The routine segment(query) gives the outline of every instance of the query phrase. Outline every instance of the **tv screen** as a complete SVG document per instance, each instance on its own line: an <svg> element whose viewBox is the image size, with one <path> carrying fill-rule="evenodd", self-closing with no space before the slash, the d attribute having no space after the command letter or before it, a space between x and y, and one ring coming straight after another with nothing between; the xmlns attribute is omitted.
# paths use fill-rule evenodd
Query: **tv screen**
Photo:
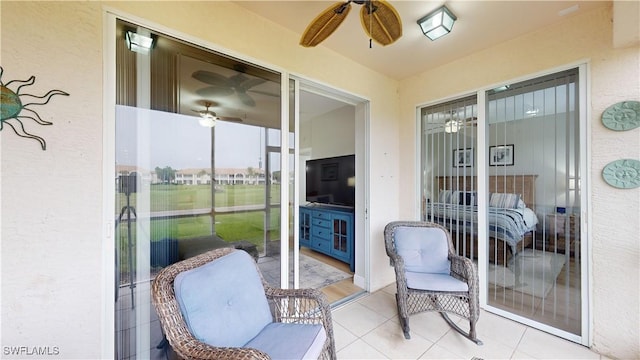
<svg viewBox="0 0 640 360"><path fill-rule="evenodd" d="M355 155L346 155L337 157L308 160L306 163L306 200L309 202L353 207L355 204Z"/></svg>

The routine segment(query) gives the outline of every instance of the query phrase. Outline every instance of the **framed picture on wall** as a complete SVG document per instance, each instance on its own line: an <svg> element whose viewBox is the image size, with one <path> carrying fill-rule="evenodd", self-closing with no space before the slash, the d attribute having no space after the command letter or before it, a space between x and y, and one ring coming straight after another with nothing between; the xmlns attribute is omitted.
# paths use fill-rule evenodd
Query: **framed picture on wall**
<svg viewBox="0 0 640 360"><path fill-rule="evenodd" d="M513 143L508 145L494 146L489 147L489 166L510 166L514 165L514 147Z"/></svg>
<svg viewBox="0 0 640 360"><path fill-rule="evenodd" d="M468 148L466 149L459 149L453 150L453 167L469 167L473 166L473 161L474 157L472 148Z"/></svg>

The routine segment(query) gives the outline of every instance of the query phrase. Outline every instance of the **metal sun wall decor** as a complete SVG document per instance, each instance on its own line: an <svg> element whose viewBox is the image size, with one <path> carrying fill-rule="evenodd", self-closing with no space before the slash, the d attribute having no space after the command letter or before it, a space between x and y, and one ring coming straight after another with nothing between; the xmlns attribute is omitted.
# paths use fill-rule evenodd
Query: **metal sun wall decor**
<svg viewBox="0 0 640 360"><path fill-rule="evenodd" d="M41 125L52 125L52 122L46 121L41 118L37 112L29 107L36 105L46 105L54 95L61 95L68 96L69 94L60 90L52 90L43 96L31 95L33 94L20 93L21 87L28 86L35 84L35 76L31 76L28 80L13 80L6 83L2 82L3 69L0 65L0 131L3 129L5 124L12 128L18 136L37 140L41 144L42 150L46 150L46 141L41 137L30 133L25 130L22 119L30 119ZM12 83L16 83L15 91L9 88ZM23 103L28 98L34 99L33 102ZM37 99L43 99L39 103Z"/></svg>
<svg viewBox="0 0 640 360"><path fill-rule="evenodd" d="M636 101L623 101L615 104L609 107L603 112L601 120L604 126L615 131L625 131L634 129L640 126L640 102Z"/></svg>
<svg viewBox="0 0 640 360"><path fill-rule="evenodd" d="M604 111L601 118L603 125L609 129L616 131L626 131L635 129L640 127L640 102L636 101L623 101L612 105ZM620 159L607 164L603 170L602 175L605 182L614 187L624 189L630 189L640 187L640 161L633 159Z"/></svg>

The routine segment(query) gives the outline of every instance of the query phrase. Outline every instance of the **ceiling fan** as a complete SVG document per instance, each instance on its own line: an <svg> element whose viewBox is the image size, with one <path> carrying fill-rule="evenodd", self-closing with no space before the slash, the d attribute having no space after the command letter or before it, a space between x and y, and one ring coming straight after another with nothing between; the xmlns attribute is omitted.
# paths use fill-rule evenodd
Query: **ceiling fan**
<svg viewBox="0 0 640 360"><path fill-rule="evenodd" d="M217 120L236 122L242 122L242 119L237 117L233 117L219 116L214 112L208 109L212 106L212 102L205 101L204 104L206 108L205 110L192 110L196 112L200 115L199 125L206 127L214 127Z"/></svg>
<svg viewBox="0 0 640 360"><path fill-rule="evenodd" d="M300 40L300 45L307 47L312 47L318 45L332 34L344 20L350 11L352 2L363 6L360 13L361 23L366 34L382 46L390 45L402 36L402 25L400 17L394 7L383 0L349 0L346 2L338 2L326 9L315 18L307 27Z"/></svg>
<svg viewBox="0 0 640 360"><path fill-rule="evenodd" d="M446 133L453 133L457 132L464 127L473 126L473 127L477 126L477 117L469 117L465 119L450 119L446 121L444 125Z"/></svg>
<svg viewBox="0 0 640 360"><path fill-rule="evenodd" d="M201 70L195 71L192 75L193 78L209 85L209 86L196 90L196 93L202 96L210 98L213 97L228 96L236 93L241 102L246 105L252 107L256 105L255 100L246 92L250 91L270 96L278 96L278 95L257 90L252 90L253 87L266 82L267 80L255 77L250 77L246 76L240 67L237 74L228 77L209 71Z"/></svg>

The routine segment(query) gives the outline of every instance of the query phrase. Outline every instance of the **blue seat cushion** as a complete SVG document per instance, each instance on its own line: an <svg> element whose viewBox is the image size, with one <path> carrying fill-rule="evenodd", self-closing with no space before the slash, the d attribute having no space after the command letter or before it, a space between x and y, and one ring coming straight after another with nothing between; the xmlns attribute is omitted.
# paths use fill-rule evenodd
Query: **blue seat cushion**
<svg viewBox="0 0 640 360"><path fill-rule="evenodd" d="M400 227L395 230L394 240L397 253L403 258L406 271L414 272L448 274L450 273L450 262L448 259L448 241L446 233L441 228L417 227L407 226L409 227Z"/></svg>
<svg viewBox="0 0 640 360"><path fill-rule="evenodd" d="M213 346L224 347L241 347L261 332L264 327L271 323L273 319L260 277L257 271L254 260L244 251L237 250L202 266L178 274L174 281L174 288L176 299L186 323L193 336L200 341Z"/></svg>
<svg viewBox="0 0 640 360"><path fill-rule="evenodd" d="M247 343L244 347L257 349L266 353L273 359L289 360L300 359L318 359L322 351L327 335L322 325L316 324L271 323L264 328L256 337Z"/></svg>
<svg viewBox="0 0 640 360"><path fill-rule="evenodd" d="M435 274L415 272L405 272L407 283L407 287L413 289L433 291L462 292L468 292L468 284L447 274Z"/></svg>

